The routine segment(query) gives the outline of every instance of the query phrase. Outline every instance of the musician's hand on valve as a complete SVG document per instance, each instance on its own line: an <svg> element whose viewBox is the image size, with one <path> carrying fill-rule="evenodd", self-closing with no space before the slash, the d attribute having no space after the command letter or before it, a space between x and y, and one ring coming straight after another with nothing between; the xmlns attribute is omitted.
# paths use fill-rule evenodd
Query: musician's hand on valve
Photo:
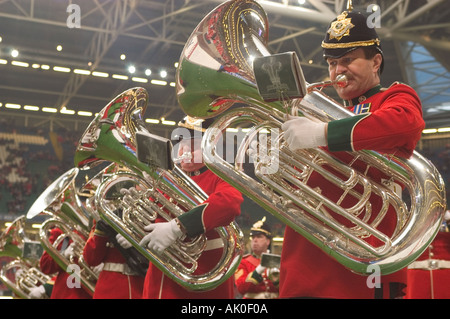
<svg viewBox="0 0 450 319"><path fill-rule="evenodd" d="M31 299L43 299L47 296L46 295L45 289L43 285L41 285L37 287L30 288L30 291L29 295Z"/></svg>
<svg viewBox="0 0 450 319"><path fill-rule="evenodd" d="M293 150L309 148L313 148L327 145L327 138L326 133L327 123L321 122L317 122L304 117L293 116L289 115L285 123L283 123L281 127L284 132L284 137L290 149Z"/></svg>
<svg viewBox="0 0 450 319"><path fill-rule="evenodd" d="M143 228L151 233L145 235L142 239L139 244L141 246L147 246L151 250L159 254L160 254L167 248L171 245L179 238L183 235L182 231L179 227L175 219L168 222L158 223L151 224Z"/></svg>
<svg viewBox="0 0 450 319"><path fill-rule="evenodd" d="M125 249L128 249L132 247L132 245L125 237L118 233L116 236L116 239L120 246Z"/></svg>
<svg viewBox="0 0 450 319"><path fill-rule="evenodd" d="M70 259L70 257L74 255L74 249L75 243L71 243L64 251L64 257L67 257L65 258Z"/></svg>

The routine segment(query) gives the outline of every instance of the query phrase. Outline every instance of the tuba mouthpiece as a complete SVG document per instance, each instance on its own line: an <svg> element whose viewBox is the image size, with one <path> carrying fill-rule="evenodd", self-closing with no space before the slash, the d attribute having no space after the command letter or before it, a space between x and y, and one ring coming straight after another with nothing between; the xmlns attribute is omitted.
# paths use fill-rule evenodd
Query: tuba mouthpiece
<svg viewBox="0 0 450 319"><path fill-rule="evenodd" d="M179 164L184 161L189 162L192 160L192 156L191 152L184 152L184 153L177 157L173 158L173 162L176 164Z"/></svg>
<svg viewBox="0 0 450 319"><path fill-rule="evenodd" d="M348 83L348 79L347 79L346 75L338 75L336 78L335 83L337 86L342 87L346 87Z"/></svg>
<svg viewBox="0 0 450 319"><path fill-rule="evenodd" d="M308 85L307 88L308 93L311 93L314 89L318 88L322 88L334 85L336 85L340 87L346 87L348 83L348 79L347 79L346 75L341 74L337 76L335 80L331 81L332 80L327 81L319 82Z"/></svg>

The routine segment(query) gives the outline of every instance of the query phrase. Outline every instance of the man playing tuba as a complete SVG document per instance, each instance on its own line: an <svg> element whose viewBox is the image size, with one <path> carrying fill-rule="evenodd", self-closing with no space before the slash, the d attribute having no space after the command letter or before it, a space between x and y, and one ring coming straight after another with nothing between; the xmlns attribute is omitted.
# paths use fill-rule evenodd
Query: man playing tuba
<svg viewBox="0 0 450 319"><path fill-rule="evenodd" d="M124 250L129 249L133 246L120 234L116 235L116 243L112 242L109 235L111 233L110 226L106 224L103 220L98 220L95 224L92 229L83 251L83 256L86 262L89 266L102 268L96 283L93 299L141 299L144 279L144 277L131 268L127 263L126 256L123 255L116 245L120 245Z"/></svg>
<svg viewBox="0 0 450 319"><path fill-rule="evenodd" d="M343 87L334 86L337 92L349 110L356 114L352 117L324 123L315 122L304 117L290 117L282 126L285 139L292 150L320 147L325 147L348 164L344 151L373 150L383 154L394 154L399 157L408 158L412 155L424 127L421 104L418 96L412 88L404 84L394 83L388 88L382 88L380 84L380 75L383 68L384 59L376 29L367 27L366 18L361 13L345 11L332 21L325 35L322 45L324 57L328 63L330 79L335 80L338 75L345 75L349 83ZM406 283L405 269L380 278L380 284L372 288L367 282L368 277L356 274L347 269L293 230L287 226L282 250L280 274L280 298L312 297L317 298L399 298L403 296ZM309 179L308 186L319 188L324 196L338 200L341 190L314 174ZM367 174L381 183L390 179L375 168L370 168ZM383 200L374 195L370 200L374 212L383 205ZM383 225L384 230L391 231L396 222L395 214L391 214L392 206L388 212L392 222ZM387 183L397 194L401 193L401 186L393 182ZM368 166L357 162L350 164L364 172ZM346 198L342 205L351 205ZM340 216L334 216L338 221Z"/></svg>
<svg viewBox="0 0 450 319"><path fill-rule="evenodd" d="M218 177L206 167L203 161L201 146L201 138L208 125L213 120L196 120L186 117L172 135L174 140L179 140L178 156L182 159L180 165L182 170L198 184L209 197L205 202L169 222L156 222L144 228L150 232L141 240L140 244L158 253L162 252L185 233L189 238L205 233L208 239L205 249L198 261L197 272L207 270L216 264L222 254L223 248L218 239L218 235L211 230L217 227L229 225L240 212L240 206L243 201L241 193ZM143 298L150 299L186 299L190 298L211 299L217 298L224 299L234 299L234 285L233 276L214 289L206 292L191 292L185 289L163 274L157 267L150 263L144 285Z"/></svg>
<svg viewBox="0 0 450 319"><path fill-rule="evenodd" d="M56 274L56 276L51 294L50 299L91 299L92 297L90 293L81 285L79 287L75 284L72 288L68 284L68 280L71 275L59 266L55 259L45 250L40 259L40 267L43 273L50 275L52 274ZM67 238L58 246L58 250L62 251L62 253L68 260L73 251L72 242ZM59 236L63 233L61 229L57 228L50 229L49 241L52 245L56 241Z"/></svg>

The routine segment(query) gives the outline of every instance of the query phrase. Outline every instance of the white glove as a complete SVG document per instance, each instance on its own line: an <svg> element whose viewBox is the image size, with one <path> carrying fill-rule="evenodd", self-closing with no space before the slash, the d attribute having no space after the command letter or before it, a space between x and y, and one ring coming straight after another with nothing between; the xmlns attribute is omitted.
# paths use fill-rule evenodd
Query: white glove
<svg viewBox="0 0 450 319"><path fill-rule="evenodd" d="M169 222L157 223L153 223L143 228L151 233L145 235L142 239L139 244L141 246L147 246L151 250L155 251L156 253L161 254L164 250L175 242L179 238L183 235L183 233L177 224L175 218Z"/></svg>
<svg viewBox="0 0 450 319"><path fill-rule="evenodd" d="M104 263L103 262L98 265L93 267L91 267L91 268L94 273L98 276L102 271L104 266Z"/></svg>
<svg viewBox="0 0 450 319"><path fill-rule="evenodd" d="M63 255L68 259L70 259L70 257L74 255L74 247L75 243L71 243L64 251Z"/></svg>
<svg viewBox="0 0 450 319"><path fill-rule="evenodd" d="M16 270L15 274L15 278L19 278L23 275L24 271L20 268Z"/></svg>
<svg viewBox="0 0 450 319"><path fill-rule="evenodd" d="M44 298L46 293L45 294L45 289L43 285L36 287L30 289L30 291L29 295L31 299L42 299Z"/></svg>
<svg viewBox="0 0 450 319"><path fill-rule="evenodd" d="M284 137L290 149L293 150L309 148L314 148L320 146L326 146L327 142L326 131L327 123L313 121L305 117L288 116L287 122L283 123L281 127L284 132Z"/></svg>
<svg viewBox="0 0 450 319"><path fill-rule="evenodd" d="M119 243L122 248L127 249L131 248L132 246L132 245L125 237L118 233L116 236L116 239L118 243Z"/></svg>
<svg viewBox="0 0 450 319"><path fill-rule="evenodd" d="M255 268L257 269L255 269L257 273L261 275L264 271L266 268L267 267L265 267L260 264Z"/></svg>
<svg viewBox="0 0 450 319"><path fill-rule="evenodd" d="M450 210L447 210L444 215L444 220L448 222L449 220L450 222Z"/></svg>

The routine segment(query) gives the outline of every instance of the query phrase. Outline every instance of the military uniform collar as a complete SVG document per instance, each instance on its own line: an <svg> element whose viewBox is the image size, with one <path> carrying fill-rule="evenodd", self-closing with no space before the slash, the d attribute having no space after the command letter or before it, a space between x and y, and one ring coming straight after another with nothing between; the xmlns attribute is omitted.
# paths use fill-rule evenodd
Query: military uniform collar
<svg viewBox="0 0 450 319"><path fill-rule="evenodd" d="M261 259L261 256L262 255L258 256L254 253L252 252L251 254L254 258L259 259Z"/></svg>
<svg viewBox="0 0 450 319"><path fill-rule="evenodd" d="M353 106L362 103L367 99L372 96L381 91L382 87L381 84L378 84L378 85L369 90L362 95L356 98L354 98L351 100L345 100L344 103L345 106Z"/></svg>

